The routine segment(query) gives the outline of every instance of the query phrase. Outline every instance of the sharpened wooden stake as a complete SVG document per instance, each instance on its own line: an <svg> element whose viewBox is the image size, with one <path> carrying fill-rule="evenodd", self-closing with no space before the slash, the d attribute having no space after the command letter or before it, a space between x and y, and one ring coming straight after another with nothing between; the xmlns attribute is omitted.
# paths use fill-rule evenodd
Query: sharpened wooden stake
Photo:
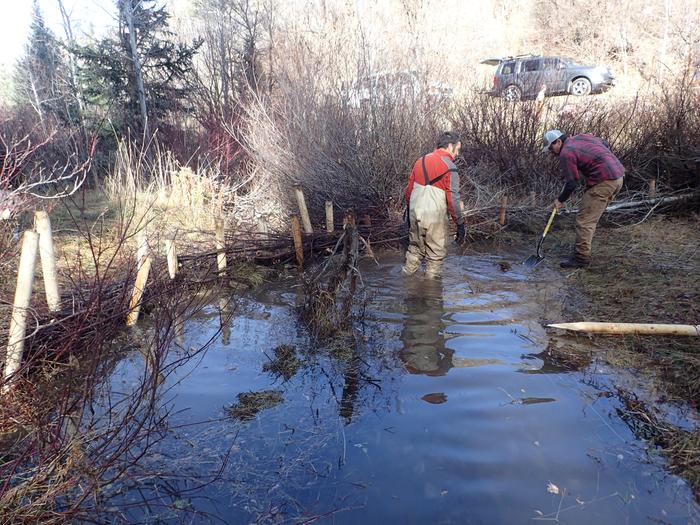
<svg viewBox="0 0 700 525"><path fill-rule="evenodd" d="M506 221L506 210L507 206L508 198L505 194L501 199L500 204L499 219L498 221L499 225L504 226Z"/></svg>
<svg viewBox="0 0 700 525"><path fill-rule="evenodd" d="M148 251L148 244L147 240L146 233L142 231L138 234L137 239L138 244L136 257L137 263L137 273L140 269L141 265L145 259Z"/></svg>
<svg viewBox="0 0 700 525"><path fill-rule="evenodd" d="M700 325L651 324L637 323L617 323L595 322L576 322L572 323L549 324L548 327L580 332L618 334L661 335L694 336L700 336Z"/></svg>
<svg viewBox="0 0 700 525"><path fill-rule="evenodd" d="M39 234L33 231L26 231L23 236L22 246L17 278L17 283L11 317L4 371L5 384L2 391L7 391L12 384L7 380L20 368L23 355L27 315L31 297L39 242Z"/></svg>
<svg viewBox="0 0 700 525"><path fill-rule="evenodd" d="M300 221L298 216L295 215L291 217L292 223L292 234L295 248L297 263L300 269L303 267L304 261L303 247Z"/></svg>
<svg viewBox="0 0 700 525"><path fill-rule="evenodd" d="M149 252L147 241L145 237L141 237L138 252L142 258L137 265L137 274L129 305L129 311L126 320L126 325L130 327L137 323L140 312L141 302L150 270L152 259Z"/></svg>
<svg viewBox="0 0 700 525"><path fill-rule="evenodd" d="M326 228L328 233L333 233L334 229L334 220L333 201L325 201Z"/></svg>
<svg viewBox="0 0 700 525"><path fill-rule="evenodd" d="M305 234L312 234L313 230L310 219L303 192L299 186L295 186L294 189L304 229Z"/></svg>
<svg viewBox="0 0 700 525"><path fill-rule="evenodd" d="M60 294L58 284L56 265L51 226L49 217L47 211L35 211L35 228L39 236L39 253L40 257L46 297L49 311L54 313L59 311L60 307Z"/></svg>
<svg viewBox="0 0 700 525"><path fill-rule="evenodd" d="M227 264L225 249L225 232L223 219L216 219L215 224L216 245L217 255L217 266L220 275L225 273Z"/></svg>
<svg viewBox="0 0 700 525"><path fill-rule="evenodd" d="M653 179L649 181L649 197L652 198L656 197L656 179Z"/></svg>
<svg viewBox="0 0 700 525"><path fill-rule="evenodd" d="M175 242L174 240L165 240L166 254L167 258L168 268L169 275L171 279L175 279L178 269L178 259Z"/></svg>

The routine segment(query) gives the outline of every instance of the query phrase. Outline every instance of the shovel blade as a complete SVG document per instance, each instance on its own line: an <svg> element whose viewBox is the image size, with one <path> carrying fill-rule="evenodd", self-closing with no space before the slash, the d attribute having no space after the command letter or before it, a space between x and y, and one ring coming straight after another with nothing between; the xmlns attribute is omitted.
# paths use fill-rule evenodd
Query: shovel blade
<svg viewBox="0 0 700 525"><path fill-rule="evenodd" d="M534 268L536 266L543 260L544 260L544 256L532 255L526 259L523 263L526 267L530 268Z"/></svg>

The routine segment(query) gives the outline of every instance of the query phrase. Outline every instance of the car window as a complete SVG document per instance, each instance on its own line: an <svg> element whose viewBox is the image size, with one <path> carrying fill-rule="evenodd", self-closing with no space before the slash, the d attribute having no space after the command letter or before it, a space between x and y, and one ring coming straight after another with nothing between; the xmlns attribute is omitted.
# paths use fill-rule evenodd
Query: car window
<svg viewBox="0 0 700 525"><path fill-rule="evenodd" d="M502 76L503 75L509 75L514 73L514 69L515 63L514 61L510 61L503 64L501 71Z"/></svg>
<svg viewBox="0 0 700 525"><path fill-rule="evenodd" d="M556 58L547 58L543 60L543 69L546 70L555 70L559 68L561 63L560 59Z"/></svg>
<svg viewBox="0 0 700 525"><path fill-rule="evenodd" d="M521 67L521 71L526 72L530 72L537 71L541 69L541 62L538 58L534 60L530 60L524 61Z"/></svg>

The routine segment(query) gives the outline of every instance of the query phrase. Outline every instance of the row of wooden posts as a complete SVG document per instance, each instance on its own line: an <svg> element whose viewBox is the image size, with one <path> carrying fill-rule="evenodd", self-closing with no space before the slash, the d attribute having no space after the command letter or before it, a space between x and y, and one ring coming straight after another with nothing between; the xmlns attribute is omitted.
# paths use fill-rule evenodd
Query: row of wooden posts
<svg viewBox="0 0 700 525"><path fill-rule="evenodd" d="M10 386L9 379L21 366L27 329L27 319L31 302L36 266L37 254L40 258L48 310L55 315L60 309L60 294L57 275L56 262L50 220L47 211L36 211L33 230L24 232L22 242L15 294L10 323L7 349L4 366L5 390ZM134 326L138 321L143 295L152 265L152 255L146 236L141 234L138 243L136 271L136 277L130 298L126 322L126 326ZM295 214L292 218L292 233L298 265L303 266L304 258L301 228L302 223L305 234L312 234L313 230L303 192L300 188L294 188L302 221ZM220 275L226 271L227 265L225 238L225 226L223 218L216 218L215 223L215 242L217 257L217 268ZM165 241L168 272L171 279L175 279L178 272L178 257L176 244L174 238ZM326 231L331 234L334 230L333 203L326 201ZM364 223L370 222L367 215Z"/></svg>
<svg viewBox="0 0 700 525"><path fill-rule="evenodd" d="M8 336L8 344L5 358L4 375L5 379L11 376L20 368L22 359L28 314L30 304L36 265L37 254L39 254L48 309L53 313L58 312L60 305L60 295L57 276L55 256L50 221L46 211L36 211L35 216L34 230L25 232L23 236L21 253L15 294ZM4 388L9 386L6 381Z"/></svg>
<svg viewBox="0 0 700 525"><path fill-rule="evenodd" d="M44 211L36 211L35 216L34 230L24 232L15 294L9 331L8 343L4 369L5 388L9 387L7 379L17 371L21 364L26 334L27 316L31 301L37 254L40 258L47 303L50 312L57 313L60 308L60 296L51 226L48 214ZM139 240L136 278L130 300L126 321L127 327L137 324L144 292L152 264L152 257L146 237L142 235ZM305 234L310 235L314 233L304 195L300 187L295 187L294 191L301 219L296 215L291 216L291 227L297 263L299 267L303 267L304 261L302 226ZM215 223L215 240L217 256L217 268L220 275L226 271L227 261L225 250L225 227L223 218L216 218ZM178 271L178 259L175 240L165 240L165 248L170 279L174 279ZM332 201L325 201L326 233L334 233L334 211ZM501 226L505 225L508 196L501 197L498 222ZM649 182L649 196L653 198L656 194L656 180ZM365 214L362 222L367 226L372 225L369 215ZM530 200L534 203L536 196L532 191Z"/></svg>

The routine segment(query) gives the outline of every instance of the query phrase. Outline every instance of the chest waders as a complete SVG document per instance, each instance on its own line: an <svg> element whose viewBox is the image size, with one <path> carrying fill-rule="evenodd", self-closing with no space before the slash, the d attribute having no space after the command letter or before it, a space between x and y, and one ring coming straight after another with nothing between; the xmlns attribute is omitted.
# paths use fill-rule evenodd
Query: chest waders
<svg viewBox="0 0 700 525"><path fill-rule="evenodd" d="M421 159L424 184L414 183L409 205L409 216L410 220L409 235L409 245L403 270L405 274L414 274L424 258L426 262L426 277L436 277L440 272L443 261L447 253L448 220L446 195L444 190L434 186L451 172L457 172L456 167L450 167L444 172L431 180L428 175L425 162L427 155Z"/></svg>

